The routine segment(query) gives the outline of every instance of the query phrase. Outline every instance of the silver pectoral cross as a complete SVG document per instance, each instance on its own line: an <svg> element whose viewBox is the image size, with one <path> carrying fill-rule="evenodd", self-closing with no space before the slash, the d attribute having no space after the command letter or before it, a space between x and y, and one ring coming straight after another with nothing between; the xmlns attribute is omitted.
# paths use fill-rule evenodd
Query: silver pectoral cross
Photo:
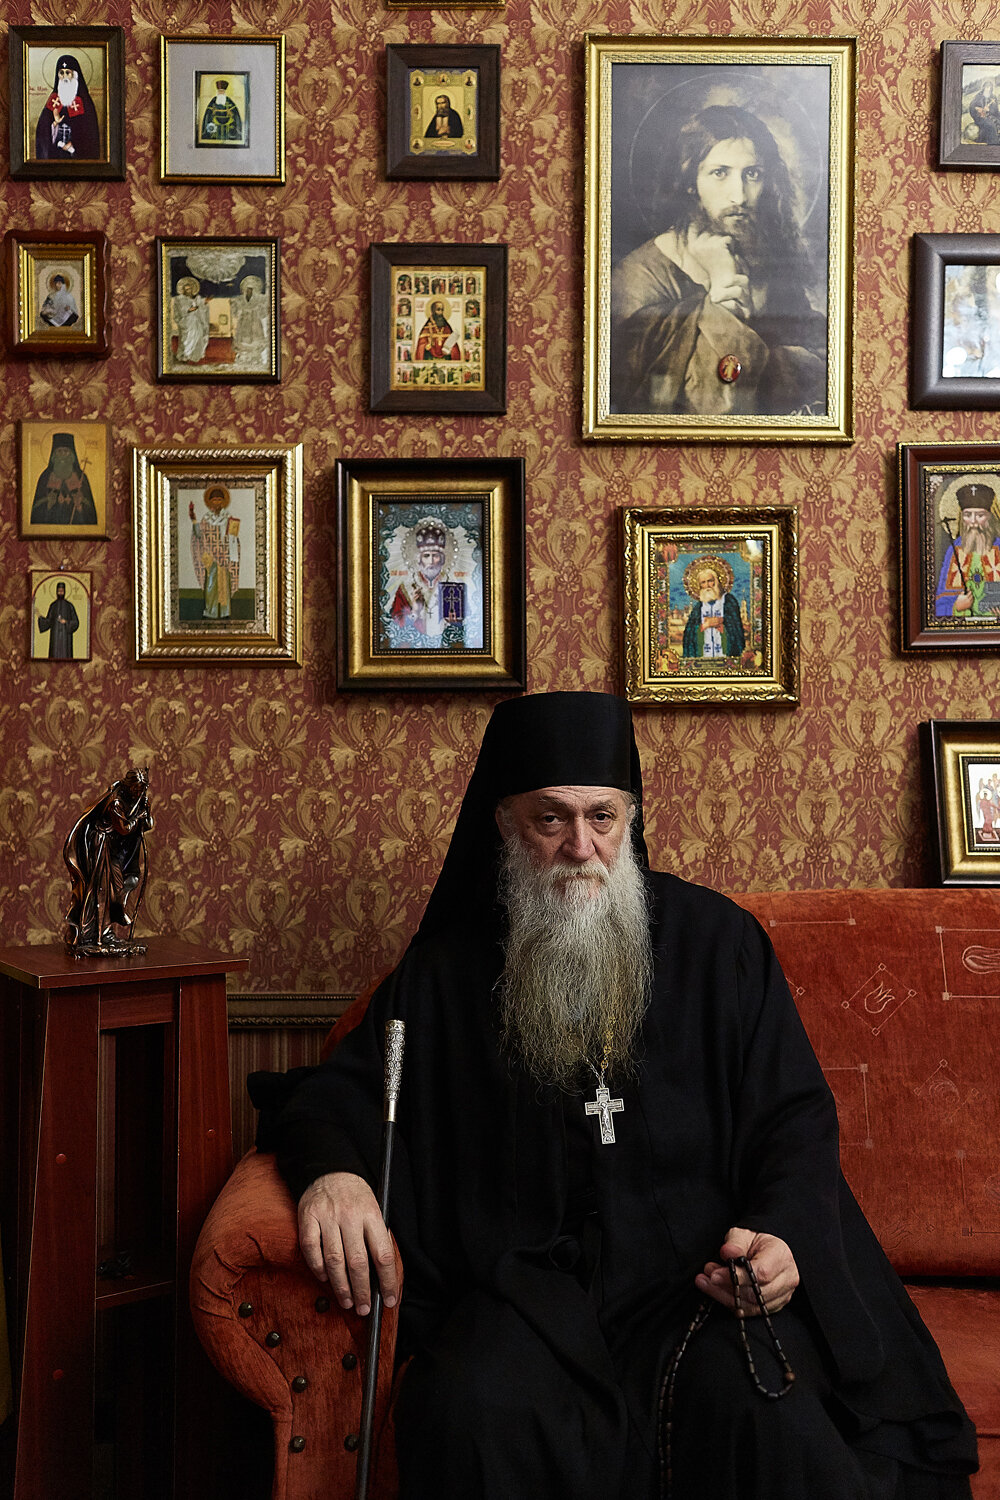
<svg viewBox="0 0 1000 1500"><path fill-rule="evenodd" d="M612 1099L603 1079L598 1080L595 1100L585 1102L585 1113L589 1116L597 1115L600 1121L601 1144L614 1144L616 1139L614 1131L612 1114L625 1111L622 1098Z"/></svg>

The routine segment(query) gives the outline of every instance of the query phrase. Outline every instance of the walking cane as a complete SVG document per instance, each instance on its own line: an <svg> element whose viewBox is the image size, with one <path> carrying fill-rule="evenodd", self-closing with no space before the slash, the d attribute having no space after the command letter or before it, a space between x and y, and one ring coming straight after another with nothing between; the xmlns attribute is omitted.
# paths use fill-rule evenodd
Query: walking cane
<svg viewBox="0 0 1000 1500"><path fill-rule="evenodd" d="M380 1342L383 1302L378 1282L375 1278L369 1319L367 1360L363 1392L360 1439L356 1473L355 1500L367 1500L380 1350ZM398 1019L390 1019L386 1026L384 1119L379 1180L379 1205L382 1216L386 1222L397 1103L401 1079L405 1031L404 1022Z"/></svg>

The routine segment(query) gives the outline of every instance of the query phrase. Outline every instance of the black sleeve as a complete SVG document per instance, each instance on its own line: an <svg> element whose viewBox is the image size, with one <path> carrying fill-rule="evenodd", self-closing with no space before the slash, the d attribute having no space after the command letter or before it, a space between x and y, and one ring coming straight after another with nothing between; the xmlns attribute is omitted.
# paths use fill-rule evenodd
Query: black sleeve
<svg viewBox="0 0 1000 1500"><path fill-rule="evenodd" d="M937 1348L867 1222L839 1168L839 1135L835 1104L767 936L748 914L737 968L744 1028L744 1068L738 1100L738 1153L741 1200L739 1226L775 1234L790 1245L801 1279L794 1298L807 1301L832 1362L837 1382L838 1419L858 1445L914 1466L963 1473L975 1467L975 1433L948 1378Z"/></svg>
<svg viewBox="0 0 1000 1500"><path fill-rule="evenodd" d="M374 1189L377 1181L384 1099L384 1034L386 1022L393 1014L397 978L394 974L377 989L359 1026L340 1043L325 1062L314 1068L300 1068L285 1074L255 1073L247 1081L253 1103L261 1112L257 1138L258 1149L276 1151L278 1167L296 1201L315 1179L329 1172L346 1171L362 1176Z"/></svg>

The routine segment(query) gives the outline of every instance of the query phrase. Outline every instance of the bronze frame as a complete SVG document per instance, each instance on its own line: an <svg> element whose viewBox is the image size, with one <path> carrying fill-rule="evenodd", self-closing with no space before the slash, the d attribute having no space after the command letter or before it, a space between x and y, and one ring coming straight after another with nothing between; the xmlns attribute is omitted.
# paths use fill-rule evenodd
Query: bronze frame
<svg viewBox="0 0 1000 1500"><path fill-rule="evenodd" d="M628 507L621 509L623 692L629 702L640 704L730 705L735 704L798 704L799 698L798 558L797 511L796 507ZM696 546L698 551L735 551L734 543L751 538L767 545L761 572L761 661L758 668L744 667L725 657L684 671L684 657L669 649L658 661L653 646L654 605L652 570L652 548L677 543Z"/></svg>
<svg viewBox="0 0 1000 1500"><path fill-rule="evenodd" d="M10 176L18 180L34 179L91 180L100 179L121 180L125 178L125 98L124 31L120 26L13 26L9 28L8 56L10 111L9 128ZM106 87L105 98L107 143L107 156L99 161L40 161L30 156L26 149L27 133L32 127L25 114L27 92L26 69L28 47L47 44L61 51L75 46L102 47L106 50Z"/></svg>
<svg viewBox="0 0 1000 1500"><path fill-rule="evenodd" d="M108 309L108 240L100 231L72 234L55 231L28 231L9 230L5 235L7 281L9 304L8 338L10 356L20 358L106 358L110 352ZM34 261L59 260L79 262L79 274L83 288L80 300L82 329L75 334L62 328L41 331L33 326L37 320L36 296L32 268Z"/></svg>
<svg viewBox="0 0 1000 1500"><path fill-rule="evenodd" d="M526 658L524 459L494 459L338 460L335 475L339 571L338 604L338 689L384 689L513 690L525 686ZM482 500L484 504L483 595L484 628L482 649L403 648L380 645L377 628L376 505L389 497L397 503L413 506L415 522L433 501Z"/></svg>
<svg viewBox="0 0 1000 1500"><path fill-rule="evenodd" d="M967 778L971 763L987 761L1000 766L1000 721L923 721L919 727L925 786L930 816L931 844L938 881L941 886L1000 886L1000 836L995 850L976 847L974 822Z"/></svg>
<svg viewBox="0 0 1000 1500"><path fill-rule="evenodd" d="M371 298L370 337L370 411L378 413L410 412L423 414L453 412L483 415L503 414L506 410L507 245L503 244L448 244L428 243L406 244L382 242L370 246ZM391 381L393 339L391 296L393 268L403 267L449 270L484 266L486 289L482 311L484 356L484 389L392 389Z"/></svg>
<svg viewBox="0 0 1000 1500"><path fill-rule="evenodd" d="M391 45L386 46L386 177L392 180L407 179L498 180L500 175L500 48L496 45ZM410 151L411 127L408 88L409 73L415 69L479 70L479 116L477 132L477 151L468 155L426 156Z"/></svg>

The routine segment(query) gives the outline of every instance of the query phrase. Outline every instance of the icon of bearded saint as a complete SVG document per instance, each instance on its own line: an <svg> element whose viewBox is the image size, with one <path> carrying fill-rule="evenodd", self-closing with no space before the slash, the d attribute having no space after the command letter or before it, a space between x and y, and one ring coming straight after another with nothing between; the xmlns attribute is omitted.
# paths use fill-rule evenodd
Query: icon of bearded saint
<svg viewBox="0 0 1000 1500"><path fill-rule="evenodd" d="M37 160L93 160L101 157L100 130L96 110L77 58L71 55L61 55L57 61L52 91L41 111L35 132L35 155Z"/></svg>
<svg viewBox="0 0 1000 1500"><path fill-rule="evenodd" d="M75 448L75 439L71 433L55 433L53 437L49 463L38 478L33 499L30 521L32 525L96 525L98 517L89 480L81 468Z"/></svg>

